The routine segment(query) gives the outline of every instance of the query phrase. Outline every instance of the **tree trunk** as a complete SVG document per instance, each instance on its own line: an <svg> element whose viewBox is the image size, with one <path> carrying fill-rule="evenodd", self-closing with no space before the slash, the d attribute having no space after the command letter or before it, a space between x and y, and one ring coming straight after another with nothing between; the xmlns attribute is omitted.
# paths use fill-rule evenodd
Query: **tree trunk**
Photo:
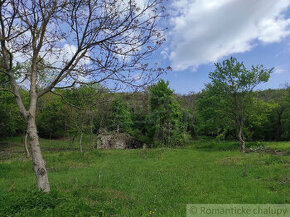
<svg viewBox="0 0 290 217"><path fill-rule="evenodd" d="M28 147L27 141L28 137L28 133L26 133L24 137L24 145L27 159L28 158L30 158L30 153Z"/></svg>
<svg viewBox="0 0 290 217"><path fill-rule="evenodd" d="M42 156L40 146L39 138L35 121L35 116L31 115L30 114L28 121L28 130L29 140L31 148L32 159L33 161L33 170L34 170L37 182L37 186L39 190L43 190L45 192L49 192L50 190L50 186L49 184L47 171L45 166L45 162Z"/></svg>
<svg viewBox="0 0 290 217"><path fill-rule="evenodd" d="M52 146L51 133L50 134L50 142L49 149L53 148L52 147Z"/></svg>
<svg viewBox="0 0 290 217"><path fill-rule="evenodd" d="M197 141L199 139L196 127L195 128L195 123L193 127L194 132L194 136Z"/></svg>
<svg viewBox="0 0 290 217"><path fill-rule="evenodd" d="M282 126L281 119L283 111L279 111L277 112L278 114L277 127L276 134L276 138L274 138L278 141L282 140L281 139L281 130Z"/></svg>
<svg viewBox="0 0 290 217"><path fill-rule="evenodd" d="M245 140L244 140L242 128L243 128L241 124L240 123L239 129L238 138L241 144L241 151L245 153L245 147L246 149L245 144Z"/></svg>
<svg viewBox="0 0 290 217"><path fill-rule="evenodd" d="M90 145L92 151L94 148L93 135L93 126L91 123L90 130Z"/></svg>
<svg viewBox="0 0 290 217"><path fill-rule="evenodd" d="M83 151L82 143L83 133L81 133L80 138L79 147L80 145L80 152L84 152Z"/></svg>
<svg viewBox="0 0 290 217"><path fill-rule="evenodd" d="M73 150L73 143L75 138L74 134L71 138L70 136L70 150Z"/></svg>

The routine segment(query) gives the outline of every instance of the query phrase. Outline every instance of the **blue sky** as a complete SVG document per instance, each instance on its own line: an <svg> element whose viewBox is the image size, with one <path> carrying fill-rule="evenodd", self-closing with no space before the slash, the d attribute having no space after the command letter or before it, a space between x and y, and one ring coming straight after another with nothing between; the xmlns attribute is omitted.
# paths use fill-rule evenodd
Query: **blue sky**
<svg viewBox="0 0 290 217"><path fill-rule="evenodd" d="M204 84L209 82L208 73L214 70L214 62L220 61L231 56L236 57L239 61L243 61L248 66L262 64L267 67L276 67L268 83L258 86L258 89L275 88L280 88L290 83L290 0L257 0L255 1L249 0L177 0L171 3L170 27L168 31L168 41L156 56L159 56L161 64L173 66L173 70L162 77L170 82L170 86L178 93L185 94L191 92L199 92L204 86Z"/></svg>

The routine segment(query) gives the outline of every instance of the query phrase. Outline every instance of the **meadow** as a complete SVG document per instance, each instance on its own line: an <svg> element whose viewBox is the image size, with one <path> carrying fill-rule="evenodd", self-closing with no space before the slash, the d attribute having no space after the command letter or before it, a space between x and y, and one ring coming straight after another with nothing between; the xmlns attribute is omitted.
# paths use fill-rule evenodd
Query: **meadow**
<svg viewBox="0 0 290 217"><path fill-rule="evenodd" d="M193 203L199 204L206 203L220 204L225 203L247 203L274 204L290 203L290 160L289 156L290 142L271 142L249 143L253 147L262 145L266 147L281 150L286 156L263 153L240 153L238 142L196 141L186 146L175 148L168 148L125 150L91 150L91 146L88 141L84 152L79 152L76 144L74 150L64 150L70 146L67 140L41 140L45 160L47 165L51 186L51 193L47 194L35 190L35 178L32 168L32 160L25 157L23 146L19 137L15 137L0 141L0 216L130 216L185 216L186 204Z"/></svg>

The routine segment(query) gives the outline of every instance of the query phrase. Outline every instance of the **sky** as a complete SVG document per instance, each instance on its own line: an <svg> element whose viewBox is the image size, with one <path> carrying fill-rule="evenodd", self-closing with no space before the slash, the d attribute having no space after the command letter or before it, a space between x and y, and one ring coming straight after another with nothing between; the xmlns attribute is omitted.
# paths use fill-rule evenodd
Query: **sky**
<svg viewBox="0 0 290 217"><path fill-rule="evenodd" d="M290 0L167 0L165 4L169 15L161 24L162 28L165 23L168 30L164 33L167 39L161 48L151 58L152 63L158 62L165 68L170 65L173 70L162 76L163 79L169 81L171 87L177 94L187 94L193 92L200 92L205 86L205 84L210 82L208 76L215 68L214 64L232 56L245 63L246 67L262 64L268 68L276 67L267 83L259 85L256 89L279 88L285 87L287 83L290 84ZM64 46L54 51L51 55L47 55L48 61L53 64L63 63L72 57L77 49L75 45L64 42ZM151 0L135 0L140 8L145 5ZM26 61L22 51L16 59L21 62ZM90 59L84 59L80 64L88 64Z"/></svg>
<svg viewBox="0 0 290 217"><path fill-rule="evenodd" d="M168 3L169 19L168 23L169 27L166 33L167 41L155 56L164 65L169 65L174 69L162 77L170 82L170 86L176 93L185 94L192 92L197 92L204 88L204 84L210 82L208 78L208 74L215 69L214 64L232 56L236 57L239 61L243 61L247 67L254 65L262 64L269 68L276 67L269 81L265 84L258 85L258 89L276 88L280 88L284 87L286 83L290 84L290 0L179 0L172 0Z"/></svg>

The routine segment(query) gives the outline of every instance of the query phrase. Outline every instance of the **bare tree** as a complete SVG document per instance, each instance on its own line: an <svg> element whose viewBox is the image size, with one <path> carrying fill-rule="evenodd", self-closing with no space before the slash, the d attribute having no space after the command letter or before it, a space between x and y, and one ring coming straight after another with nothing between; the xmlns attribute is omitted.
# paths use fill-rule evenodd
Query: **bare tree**
<svg viewBox="0 0 290 217"><path fill-rule="evenodd" d="M9 79L10 85L20 111L27 123L27 129L32 153L33 167L36 177L38 189L49 192L50 188L45 162L42 156L35 118L38 99L45 94L61 88L66 88L85 83L101 83L110 87L123 84L139 87L150 82L165 70L156 64L152 66L146 62L149 55L159 47L165 39L159 26L160 19L164 13L164 8L161 0L148 0L144 5L143 1L123 0L0 0L0 31L1 55L3 72ZM24 104L20 92L21 85L29 90L31 100L27 109ZM24 63L29 63L29 70L24 70L20 66Z"/></svg>

